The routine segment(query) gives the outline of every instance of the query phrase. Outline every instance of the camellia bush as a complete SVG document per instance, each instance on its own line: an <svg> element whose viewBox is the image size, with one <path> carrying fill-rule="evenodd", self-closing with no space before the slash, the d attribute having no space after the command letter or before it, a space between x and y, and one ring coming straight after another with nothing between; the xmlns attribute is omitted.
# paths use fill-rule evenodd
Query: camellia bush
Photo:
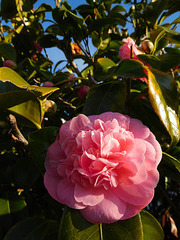
<svg viewBox="0 0 180 240"><path fill-rule="evenodd" d="M40 4L38 0L1 0L0 79L0 239L7 240L41 239L62 240L119 240L149 240L178 239L178 227L180 230L180 128L179 124L180 58L180 35L178 31L180 20L177 13L180 8L179 1L173 0L130 1L114 0L87 0L82 4L73 9L67 1L56 0ZM60 52L58 61L53 63L49 56L50 52Z"/></svg>

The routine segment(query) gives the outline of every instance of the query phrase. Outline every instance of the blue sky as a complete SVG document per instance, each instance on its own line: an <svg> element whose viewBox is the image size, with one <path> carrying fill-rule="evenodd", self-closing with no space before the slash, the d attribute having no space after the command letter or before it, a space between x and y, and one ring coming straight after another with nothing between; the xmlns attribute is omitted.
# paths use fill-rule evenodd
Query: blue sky
<svg viewBox="0 0 180 240"><path fill-rule="evenodd" d="M55 63L56 63L61 60L64 60L65 58L63 54L59 49L55 48L46 49L50 59ZM72 10L73 9L82 4L86 4L86 0L68 0L68 3L72 6ZM55 7L55 0L38 0L36 4L34 6L35 9L43 3L49 4L53 7ZM167 18L165 22L171 22L175 19L179 17L180 17L180 13L178 12L172 15L168 18ZM78 60L76 62L80 70L81 70L84 68L83 63L82 61ZM131 25L129 24L128 23L126 27L128 30L129 35L132 31L133 30ZM179 32L180 32L180 26L175 30ZM48 16L47 14L47 19L52 17L51 16L50 13ZM93 54L93 46L91 45L90 47ZM128 6L126 3L125 8L126 6L126 10L128 10ZM45 23L44 25L45 29L47 25Z"/></svg>

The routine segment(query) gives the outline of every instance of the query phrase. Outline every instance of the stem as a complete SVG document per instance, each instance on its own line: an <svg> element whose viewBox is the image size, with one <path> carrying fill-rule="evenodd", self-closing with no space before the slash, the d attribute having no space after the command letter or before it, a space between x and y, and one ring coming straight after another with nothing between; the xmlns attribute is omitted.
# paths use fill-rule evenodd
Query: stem
<svg viewBox="0 0 180 240"><path fill-rule="evenodd" d="M102 227L102 223L99 224L100 232L100 240L103 240L103 234Z"/></svg>

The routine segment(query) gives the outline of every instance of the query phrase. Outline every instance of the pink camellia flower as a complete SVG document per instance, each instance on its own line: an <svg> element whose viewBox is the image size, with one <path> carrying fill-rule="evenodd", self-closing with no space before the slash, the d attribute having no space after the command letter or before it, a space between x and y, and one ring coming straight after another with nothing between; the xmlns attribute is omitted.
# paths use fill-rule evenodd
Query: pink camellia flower
<svg viewBox="0 0 180 240"><path fill-rule="evenodd" d="M134 41L132 38L128 37L128 38L122 40L122 41L124 44L120 47L119 51L119 55L121 58L121 60L126 59L130 59L130 58L141 61L144 65L149 67L151 66L140 59L138 57L139 54L145 54L144 52L139 50ZM146 77L143 77L139 79L142 81L148 83L148 81ZM145 73L147 74L147 72L145 69ZM131 50L132 52L132 57L131 54ZM136 79L137 78L133 79L136 80Z"/></svg>
<svg viewBox="0 0 180 240"><path fill-rule="evenodd" d="M149 204L153 197L155 188L159 178L159 174L157 168L162 156L161 147L153 134L148 127L144 126L140 120L130 118L119 113L106 112L99 115L87 116L81 114L61 126L59 133L55 141L48 149L45 163L46 171L44 178L44 183L50 195L59 202L67 205L72 208L80 210L85 219L92 223L109 223L133 217L143 208Z"/></svg>

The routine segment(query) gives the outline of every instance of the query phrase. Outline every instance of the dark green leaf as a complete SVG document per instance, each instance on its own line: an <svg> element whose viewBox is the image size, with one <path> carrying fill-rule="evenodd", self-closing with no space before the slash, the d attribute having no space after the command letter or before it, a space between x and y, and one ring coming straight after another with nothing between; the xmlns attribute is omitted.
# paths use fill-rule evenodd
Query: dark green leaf
<svg viewBox="0 0 180 240"><path fill-rule="evenodd" d="M169 164L172 165L180 172L180 161L174 157L164 152L163 155L163 161L164 161Z"/></svg>
<svg viewBox="0 0 180 240"><path fill-rule="evenodd" d="M57 44L58 39L52 34L47 34L43 36L39 39L39 43L41 47L46 48L50 48L58 45Z"/></svg>
<svg viewBox="0 0 180 240"><path fill-rule="evenodd" d="M120 77L131 78L135 78L146 77L146 75L144 71L144 67L143 63L138 60L129 59L125 59L120 62L120 64L115 68L114 69L114 74L120 76Z"/></svg>
<svg viewBox="0 0 180 240"><path fill-rule="evenodd" d="M46 155L46 152L50 144L51 144L54 142L59 130L57 127L48 127L34 132L29 135L29 139L28 140L29 144L29 148L34 162L35 164L41 172L43 175L45 171L44 164L45 159Z"/></svg>
<svg viewBox="0 0 180 240"><path fill-rule="evenodd" d="M20 222L13 226L13 227L6 235L4 239L5 240L12 240L16 239L21 240L46 240L57 240L58 230L58 223L55 221L37 217L32 217L34 218L28 218Z"/></svg>
<svg viewBox="0 0 180 240"><path fill-rule="evenodd" d="M12 61L16 62L16 52L15 48L11 45L7 43L0 43L0 56L5 58L5 60L14 60Z"/></svg>
<svg viewBox="0 0 180 240"><path fill-rule="evenodd" d="M91 89L88 94L85 105L83 109L83 113L87 115L94 115L109 111L112 112L123 112L126 99L126 86L125 82L121 81L119 82L110 82L103 84L98 85Z"/></svg>
<svg viewBox="0 0 180 240"><path fill-rule="evenodd" d="M11 18L15 16L17 12L16 4L16 0L1 0L1 13L3 18L7 19Z"/></svg>

